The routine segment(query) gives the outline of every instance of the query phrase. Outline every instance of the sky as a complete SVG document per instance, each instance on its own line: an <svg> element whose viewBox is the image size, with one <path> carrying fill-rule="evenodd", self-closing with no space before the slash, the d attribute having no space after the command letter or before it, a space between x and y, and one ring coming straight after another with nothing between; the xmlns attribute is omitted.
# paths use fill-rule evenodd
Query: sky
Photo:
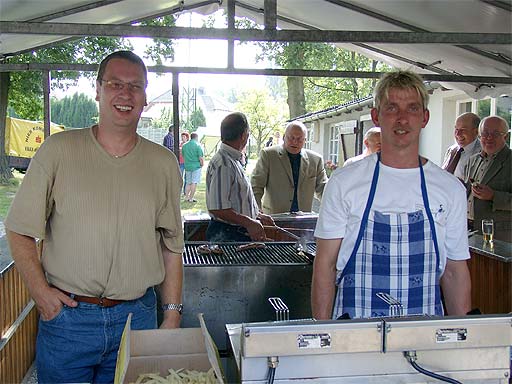
<svg viewBox="0 0 512 384"><path fill-rule="evenodd" d="M216 67L223 68L227 66L227 42L219 40L189 40L181 39L175 41L175 54L174 61L163 62L168 66L185 66ZM233 88L238 90L243 89L262 88L265 84L265 76L233 75L180 74L180 87L188 86L193 87L203 87L209 92L222 91L226 92ZM244 68L261 68L270 67L269 62L255 63L256 49L254 45L250 44L239 45L235 44L235 67ZM172 74L162 74L148 73L148 102L171 89L172 85ZM51 93L59 99L77 92L85 93L94 99L95 95L94 82L84 78L79 80L78 85L65 91L56 90ZM177 21L178 26L189 27L201 27L202 19L200 15L189 13L180 16ZM135 53L143 57L144 48L146 44L145 38L130 38ZM145 63L149 66L155 64L144 58ZM214 25L219 27L223 24L219 21L220 25Z"/></svg>

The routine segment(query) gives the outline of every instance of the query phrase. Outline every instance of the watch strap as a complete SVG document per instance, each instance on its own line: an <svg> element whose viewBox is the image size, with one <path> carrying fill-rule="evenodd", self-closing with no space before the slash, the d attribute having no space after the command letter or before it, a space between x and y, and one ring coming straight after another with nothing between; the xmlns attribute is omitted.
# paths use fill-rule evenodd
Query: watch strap
<svg viewBox="0 0 512 384"><path fill-rule="evenodd" d="M183 304L167 303L169 304L165 304L161 305L161 309L164 311L173 310L177 311L180 314L182 314L183 310Z"/></svg>

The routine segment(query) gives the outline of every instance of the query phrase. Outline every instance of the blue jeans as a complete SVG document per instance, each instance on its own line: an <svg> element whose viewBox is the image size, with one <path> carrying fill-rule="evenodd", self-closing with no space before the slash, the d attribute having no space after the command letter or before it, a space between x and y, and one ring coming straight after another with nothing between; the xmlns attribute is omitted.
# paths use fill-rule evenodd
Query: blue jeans
<svg viewBox="0 0 512 384"><path fill-rule="evenodd" d="M180 163L179 165L181 173L183 180L183 194L185 194L185 189L186 185L185 176L184 178L185 167L184 163Z"/></svg>
<svg viewBox="0 0 512 384"><path fill-rule="evenodd" d="M59 314L54 318L48 321L39 320L39 327L36 344L36 363L39 383L112 383L114 379L117 355L122 333L129 313L132 313L131 328L135 330L156 328L156 296L153 288L149 288L145 295L138 299L107 308L92 304L80 302L75 308L64 306Z"/></svg>

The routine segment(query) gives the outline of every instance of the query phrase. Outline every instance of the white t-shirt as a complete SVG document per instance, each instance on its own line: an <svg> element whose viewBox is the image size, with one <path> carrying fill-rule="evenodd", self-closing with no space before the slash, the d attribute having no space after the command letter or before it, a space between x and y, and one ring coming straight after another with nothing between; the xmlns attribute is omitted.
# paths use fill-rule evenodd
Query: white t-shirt
<svg viewBox="0 0 512 384"><path fill-rule="evenodd" d="M343 270L353 250L368 197L378 154L373 154L346 167L337 169L331 176L324 191L318 220L315 231L315 237L323 239L343 239L338 256L337 267L339 271ZM466 193L462 184L457 178L428 161L423 167L428 195L429 204L436 226L436 232L440 255L440 267L443 272L448 258L454 260L470 259L467 232ZM381 163L378 182L372 209L385 213L402 213L416 211L424 207L421 188L420 168L398 169L386 166Z"/></svg>

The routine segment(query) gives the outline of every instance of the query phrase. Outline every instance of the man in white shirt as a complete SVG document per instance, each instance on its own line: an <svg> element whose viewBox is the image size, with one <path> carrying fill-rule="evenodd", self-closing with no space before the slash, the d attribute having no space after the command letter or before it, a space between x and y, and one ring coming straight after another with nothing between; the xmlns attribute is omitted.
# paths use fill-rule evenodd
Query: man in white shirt
<svg viewBox="0 0 512 384"><path fill-rule="evenodd" d="M461 115L456 119L454 130L454 135L456 143L449 147L446 153L442 164L442 168L453 174L457 177L462 180L464 179L464 171L469 161L469 158L473 155L480 152L481 146L478 136L478 127L480 123L480 118L474 113L469 112Z"/></svg>
<svg viewBox="0 0 512 384"><path fill-rule="evenodd" d="M315 232L317 247L312 283L312 315L319 320L342 317L365 318L389 316L391 312L389 305L378 297L381 292L389 294L401 302L406 315L443 315L440 290L442 285L445 305L449 315L464 315L470 310L471 290L469 273L466 260L470 258L466 230L466 199L463 185L454 177L419 155L420 133L429 121L428 93L420 77L408 71L387 72L376 86L374 107L371 112L373 122L381 128L382 150L334 173L326 186Z"/></svg>
<svg viewBox="0 0 512 384"><path fill-rule="evenodd" d="M364 146L365 144L365 149L362 154L352 157L346 160L343 165L344 167L348 165L364 158L372 154L380 151L381 145L381 136L380 138L381 132L380 127L373 127L368 130L365 134L363 140Z"/></svg>

